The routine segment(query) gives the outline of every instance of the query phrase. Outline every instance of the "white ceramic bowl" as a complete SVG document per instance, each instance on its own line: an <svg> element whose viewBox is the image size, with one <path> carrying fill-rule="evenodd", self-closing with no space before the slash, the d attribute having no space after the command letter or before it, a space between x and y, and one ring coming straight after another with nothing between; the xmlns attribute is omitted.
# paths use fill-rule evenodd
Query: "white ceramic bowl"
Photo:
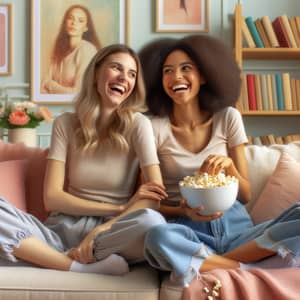
<svg viewBox="0 0 300 300"><path fill-rule="evenodd" d="M223 212L229 209L234 203L237 197L238 189L238 180L227 185L217 187L203 188L199 188L184 186L179 185L180 190L182 197L186 200L188 205L192 208L202 206L205 208L198 213L204 215L211 215L218 212Z"/></svg>

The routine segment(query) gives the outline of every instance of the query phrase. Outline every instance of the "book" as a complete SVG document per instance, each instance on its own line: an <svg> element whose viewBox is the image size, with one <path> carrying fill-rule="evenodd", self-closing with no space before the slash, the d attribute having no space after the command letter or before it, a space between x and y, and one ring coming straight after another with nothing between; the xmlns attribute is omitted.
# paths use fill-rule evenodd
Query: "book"
<svg viewBox="0 0 300 300"><path fill-rule="evenodd" d="M270 42L268 38L264 28L262 24L262 22L259 18L254 21L254 22L256 26L258 32L263 42L265 48L270 48L271 46Z"/></svg>
<svg viewBox="0 0 300 300"><path fill-rule="evenodd" d="M268 98L267 84L266 79L266 74L262 74L260 75L261 79L261 86L262 96L262 100L263 110L267 111L268 109L269 111Z"/></svg>
<svg viewBox="0 0 300 300"><path fill-rule="evenodd" d="M273 28L272 23L269 16L266 15L261 18L262 23L269 40L271 45L271 47L280 47L277 37Z"/></svg>
<svg viewBox="0 0 300 300"><path fill-rule="evenodd" d="M286 14L282 14L284 15L280 16L281 19L284 27L284 29L288 37L290 47L293 48L297 48L297 46L292 30L290 25L289 20Z"/></svg>
<svg viewBox="0 0 300 300"><path fill-rule="evenodd" d="M282 83L282 79L281 74L275 74L276 84L277 97L278 103L278 110L280 110L280 111L284 110L284 103Z"/></svg>
<svg viewBox="0 0 300 300"><path fill-rule="evenodd" d="M269 134L268 136L267 134L268 141L269 139L269 144L272 145L272 144L276 144L276 142L275 138L273 134Z"/></svg>
<svg viewBox="0 0 300 300"><path fill-rule="evenodd" d="M297 16L295 17L296 21L297 29L300 36L300 16Z"/></svg>
<svg viewBox="0 0 300 300"><path fill-rule="evenodd" d="M268 97L268 107L270 111L271 111L275 110L273 108L273 98L272 89L271 74L266 74L267 93Z"/></svg>
<svg viewBox="0 0 300 300"><path fill-rule="evenodd" d="M242 28L242 34L245 40L248 47L251 48L255 48L256 46L255 42L254 41L247 25L243 16L241 20L242 24L241 22Z"/></svg>
<svg viewBox="0 0 300 300"><path fill-rule="evenodd" d="M253 137L253 145L258 145L259 146L263 145L260 137Z"/></svg>
<svg viewBox="0 0 300 300"><path fill-rule="evenodd" d="M263 145L268 146L270 145L270 142L268 136L262 135L264 136L260 136L260 138L262 142Z"/></svg>
<svg viewBox="0 0 300 300"><path fill-rule="evenodd" d="M258 32L252 17L250 16L249 16L245 18L245 21L251 34L253 39L255 43L258 48L264 48L264 45L262 40Z"/></svg>
<svg viewBox="0 0 300 300"><path fill-rule="evenodd" d="M247 136L248 141L247 145L252 145L253 143L253 137L251 136Z"/></svg>
<svg viewBox="0 0 300 300"><path fill-rule="evenodd" d="M292 105L292 110L297 111L298 109L297 97L296 88L296 79L292 78L290 80L291 87L291 91Z"/></svg>
<svg viewBox="0 0 300 300"><path fill-rule="evenodd" d="M283 139L281 136L277 136L276 138L275 136L275 140L276 144L284 144Z"/></svg>
<svg viewBox="0 0 300 300"><path fill-rule="evenodd" d="M285 72L283 73L282 74L282 84L283 90L284 108L286 110L290 110L294 109L292 107L291 88L290 79L290 74Z"/></svg>
<svg viewBox="0 0 300 300"><path fill-rule="evenodd" d="M276 88L276 81L275 74L271 74L272 87L273 103L273 110L277 111L278 109L278 100Z"/></svg>
<svg viewBox="0 0 300 300"><path fill-rule="evenodd" d="M296 21L296 17L291 17L289 20L292 31L298 48L299 46L300 48L300 33L298 31Z"/></svg>
<svg viewBox="0 0 300 300"><path fill-rule="evenodd" d="M246 74L247 88L248 92L248 96L249 110L257 110L256 94L255 87L254 74Z"/></svg>
<svg viewBox="0 0 300 300"><path fill-rule="evenodd" d="M289 47L289 43L288 38L284 30L283 24L281 19L279 15L278 17L276 17L272 23L273 27L274 30L278 40L280 47Z"/></svg>
<svg viewBox="0 0 300 300"><path fill-rule="evenodd" d="M296 79L296 87L297 103L297 108L299 112L300 110L300 79Z"/></svg>
<svg viewBox="0 0 300 300"><path fill-rule="evenodd" d="M261 85L260 74L255 74L254 77L255 84L256 98L257 106L257 110L263 110L262 97Z"/></svg>
<svg viewBox="0 0 300 300"><path fill-rule="evenodd" d="M249 111L248 93L247 82L246 75L244 72L242 75L242 81L241 92L242 104L243 110L248 111Z"/></svg>

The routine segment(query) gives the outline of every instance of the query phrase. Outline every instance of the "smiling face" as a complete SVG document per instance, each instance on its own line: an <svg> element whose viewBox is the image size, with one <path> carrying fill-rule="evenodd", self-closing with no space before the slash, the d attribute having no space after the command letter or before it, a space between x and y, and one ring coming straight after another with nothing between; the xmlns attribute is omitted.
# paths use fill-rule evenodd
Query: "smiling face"
<svg viewBox="0 0 300 300"><path fill-rule="evenodd" d="M84 32L88 31L87 22L87 16L85 12L80 8L72 8L68 14L67 14L65 22L65 29L69 36L82 36Z"/></svg>
<svg viewBox="0 0 300 300"><path fill-rule="evenodd" d="M163 87L168 96L173 100L175 104L179 104L180 105L188 103L192 101L198 101L198 96L200 89L201 85L206 82L202 76L201 76L196 65L188 55L184 51L180 50L175 50L168 55L163 65L162 74Z"/></svg>
<svg viewBox="0 0 300 300"><path fill-rule="evenodd" d="M97 69L95 77L96 85L97 90L101 98L101 103L103 108L114 109L130 96L135 86L137 74L137 65L135 59L129 54L120 52L108 56L99 68Z"/></svg>

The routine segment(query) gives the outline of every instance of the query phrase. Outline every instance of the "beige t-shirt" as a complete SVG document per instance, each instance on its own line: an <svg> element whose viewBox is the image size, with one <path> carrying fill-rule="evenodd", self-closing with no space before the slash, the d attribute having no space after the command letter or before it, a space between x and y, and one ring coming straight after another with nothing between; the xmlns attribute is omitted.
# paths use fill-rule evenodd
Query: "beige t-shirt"
<svg viewBox="0 0 300 300"><path fill-rule="evenodd" d="M120 153L108 146L103 147L101 150L93 152L87 151L83 153L75 149L74 145L74 141L72 137L75 114L71 113L65 113L55 119L53 126L50 151L47 158L66 162L68 167L66 173L68 182L67 189L70 193L85 199L114 203L119 204L127 202L133 193L137 179L139 168L145 166L159 163L157 156L153 131L150 120L140 113L134 113L133 123L126 136L129 144L129 153Z"/></svg>
<svg viewBox="0 0 300 300"><path fill-rule="evenodd" d="M209 154L228 155L228 147L230 148L248 142L241 116L238 110L234 109L233 106L222 110L216 113L212 117L212 135L210 140L206 147L200 152L195 154L182 147L177 141L172 132L168 116L164 118L154 117L151 119L157 146L158 155L160 162L160 166L163 178L169 197L168 200L177 201L181 200L178 183L185 176L192 175L197 171Z"/></svg>

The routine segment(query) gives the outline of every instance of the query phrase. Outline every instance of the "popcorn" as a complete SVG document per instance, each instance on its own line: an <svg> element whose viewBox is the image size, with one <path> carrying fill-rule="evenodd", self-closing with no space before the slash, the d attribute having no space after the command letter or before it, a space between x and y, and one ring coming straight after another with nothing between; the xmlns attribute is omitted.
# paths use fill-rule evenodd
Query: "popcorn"
<svg viewBox="0 0 300 300"><path fill-rule="evenodd" d="M223 173L220 173L216 175L210 175L207 173L202 173L200 174L196 174L193 176L185 176L179 183L180 187L181 186L196 188L207 188L218 187L222 186L229 185L238 181L236 177L228 175L227 176Z"/></svg>

